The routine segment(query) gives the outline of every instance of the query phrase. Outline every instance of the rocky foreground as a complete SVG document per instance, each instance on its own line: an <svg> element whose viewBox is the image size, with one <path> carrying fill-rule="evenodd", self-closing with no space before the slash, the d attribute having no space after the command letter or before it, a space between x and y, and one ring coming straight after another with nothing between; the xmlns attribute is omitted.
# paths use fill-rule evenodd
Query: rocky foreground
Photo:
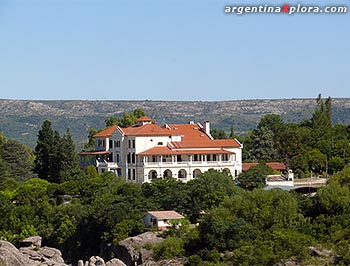
<svg viewBox="0 0 350 266"><path fill-rule="evenodd" d="M79 266L114 266L145 265L143 266L183 265L182 258L178 259L162 261L155 261L153 258L153 251L145 248L145 246L159 243L165 239L160 236L151 232L147 232L137 236L128 238L119 242L114 251L116 257L106 262L100 256L93 256L87 261L79 260L76 265ZM0 240L0 266L70 266L64 263L61 252L57 249L49 247L41 246L42 237L36 236L23 240L20 244L20 248L17 248L9 242L4 240Z"/></svg>

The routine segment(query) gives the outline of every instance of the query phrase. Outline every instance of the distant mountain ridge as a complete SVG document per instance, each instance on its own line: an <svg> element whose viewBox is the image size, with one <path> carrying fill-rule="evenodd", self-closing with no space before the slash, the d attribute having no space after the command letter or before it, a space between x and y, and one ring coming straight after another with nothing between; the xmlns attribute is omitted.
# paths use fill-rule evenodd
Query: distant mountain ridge
<svg viewBox="0 0 350 266"><path fill-rule="evenodd" d="M248 100L216 101L212 102L204 101L154 101L150 100L140 101L116 101L62 100L45 101L41 100L10 100L0 99L0 132L4 133L7 138L15 139L31 147L35 146L38 131L43 121L47 119L52 121L53 128L62 133L69 127L78 147L82 145L87 138L89 128L101 128L105 126L104 120L112 115L119 116L126 112L130 112L137 108L143 108L148 116L152 117L158 124L171 123L186 123L190 121L201 122L207 120L211 122L211 127L223 129L229 131L232 125L236 134L243 134L248 131L255 128L261 117L267 114L279 114L287 122L298 122L310 118L314 110L316 99L296 99ZM350 98L336 98L332 100L333 110L333 123L350 124Z"/></svg>

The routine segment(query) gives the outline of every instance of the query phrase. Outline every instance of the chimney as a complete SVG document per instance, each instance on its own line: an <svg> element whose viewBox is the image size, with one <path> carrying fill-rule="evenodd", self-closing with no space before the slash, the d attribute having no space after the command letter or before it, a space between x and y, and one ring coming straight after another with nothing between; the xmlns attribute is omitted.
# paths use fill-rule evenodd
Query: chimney
<svg viewBox="0 0 350 266"><path fill-rule="evenodd" d="M204 131L208 136L212 136L210 134L210 122L208 121L204 121Z"/></svg>

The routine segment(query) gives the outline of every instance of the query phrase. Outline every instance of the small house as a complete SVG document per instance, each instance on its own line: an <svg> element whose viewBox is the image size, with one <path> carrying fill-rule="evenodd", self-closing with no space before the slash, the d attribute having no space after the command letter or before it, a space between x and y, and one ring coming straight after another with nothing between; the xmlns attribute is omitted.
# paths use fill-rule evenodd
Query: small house
<svg viewBox="0 0 350 266"><path fill-rule="evenodd" d="M173 210L167 210L165 211L150 211L148 212L143 216L144 224L149 227L157 227L159 231L160 230L165 230L170 227L172 225L168 222L171 220L179 220L184 218L184 216Z"/></svg>

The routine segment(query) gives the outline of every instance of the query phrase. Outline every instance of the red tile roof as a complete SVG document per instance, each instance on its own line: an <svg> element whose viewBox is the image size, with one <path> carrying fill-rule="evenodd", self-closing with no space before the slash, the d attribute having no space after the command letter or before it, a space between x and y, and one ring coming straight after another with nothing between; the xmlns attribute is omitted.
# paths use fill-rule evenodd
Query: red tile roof
<svg viewBox="0 0 350 266"><path fill-rule="evenodd" d="M286 170L286 165L284 163L278 162L269 162L265 164L270 167L274 170L278 170L281 171ZM258 165L258 163L242 163L242 171L244 171L248 170L254 166Z"/></svg>
<svg viewBox="0 0 350 266"><path fill-rule="evenodd" d="M115 125L112 126L107 128L101 131L94 135L94 137L108 137L112 136L112 135L116 129L118 127Z"/></svg>
<svg viewBox="0 0 350 266"><path fill-rule="evenodd" d="M235 139L212 140L206 133L204 133L201 129L199 125L195 124L172 124L168 126L174 131L183 136L181 142L171 142L174 148L225 148L238 148L242 145Z"/></svg>
<svg viewBox="0 0 350 266"><path fill-rule="evenodd" d="M150 211L146 214L150 214L158 219L168 219L166 220L175 219L182 219L185 217L183 216L177 212L172 210L168 210L166 211Z"/></svg>
<svg viewBox="0 0 350 266"><path fill-rule="evenodd" d="M173 150L166 146L157 146L137 154L138 155L143 155L141 156L148 155L169 155L194 154L233 154L233 152L228 151L220 149L204 150Z"/></svg>
<svg viewBox="0 0 350 266"><path fill-rule="evenodd" d="M199 125L195 124L170 124L166 126L162 127L156 124L144 124L146 125L133 126L125 128L119 128L125 135L130 136L174 136L176 135L181 136L181 141L177 142L171 142L171 146L175 149L194 149L198 148L205 149L215 148L219 149L228 148L238 148L242 145L235 139L214 140L205 133L204 133ZM95 137L108 137L112 136L113 132L119 127L115 126L112 126L96 134ZM139 119L151 119L146 117L142 117Z"/></svg>
<svg viewBox="0 0 350 266"><path fill-rule="evenodd" d="M137 122L150 122L153 120L149 117L147 116L143 116L139 118L138 117Z"/></svg>
<svg viewBox="0 0 350 266"><path fill-rule="evenodd" d="M132 136L162 136L173 135L171 131L168 129L160 126L156 124L144 124L146 125L138 126L133 126L125 128L121 128L125 135Z"/></svg>

